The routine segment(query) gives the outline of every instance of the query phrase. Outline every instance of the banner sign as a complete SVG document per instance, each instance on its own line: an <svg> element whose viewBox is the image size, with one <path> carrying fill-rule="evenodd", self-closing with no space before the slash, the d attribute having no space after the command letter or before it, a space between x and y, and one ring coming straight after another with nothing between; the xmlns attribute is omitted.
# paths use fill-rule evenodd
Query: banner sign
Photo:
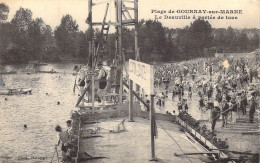
<svg viewBox="0 0 260 163"><path fill-rule="evenodd" d="M139 85L140 87L144 89L145 93L149 95L154 94L154 70L153 65L151 65L137 61L129 59L129 79L130 79L135 83Z"/></svg>

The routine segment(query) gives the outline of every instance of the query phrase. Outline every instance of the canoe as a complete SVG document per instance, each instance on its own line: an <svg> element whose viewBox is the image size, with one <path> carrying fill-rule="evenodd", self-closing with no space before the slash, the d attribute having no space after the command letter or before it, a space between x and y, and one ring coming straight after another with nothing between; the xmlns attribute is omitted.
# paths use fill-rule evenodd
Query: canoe
<svg viewBox="0 0 260 163"><path fill-rule="evenodd" d="M50 74L54 73L58 73L55 71L37 71L37 73L52 73Z"/></svg>
<svg viewBox="0 0 260 163"><path fill-rule="evenodd" d="M33 62L29 62L30 64L39 65L37 66L44 65L48 65L48 63L41 62L37 61Z"/></svg>
<svg viewBox="0 0 260 163"><path fill-rule="evenodd" d="M13 95L26 94L30 94L32 91L32 89L20 88L16 88L18 89L4 89L0 90L0 95Z"/></svg>
<svg viewBox="0 0 260 163"><path fill-rule="evenodd" d="M0 74L16 74L18 72L14 71L7 71L3 72L0 72Z"/></svg>

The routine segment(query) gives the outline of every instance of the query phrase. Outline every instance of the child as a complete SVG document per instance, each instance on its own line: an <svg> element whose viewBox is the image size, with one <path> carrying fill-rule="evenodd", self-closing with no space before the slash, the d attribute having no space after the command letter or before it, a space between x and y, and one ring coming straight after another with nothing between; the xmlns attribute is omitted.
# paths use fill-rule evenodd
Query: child
<svg viewBox="0 0 260 163"><path fill-rule="evenodd" d="M150 106L150 101L147 94L146 96L145 94L145 98L146 100L145 101L148 106ZM150 108L149 107L145 110L149 112Z"/></svg>
<svg viewBox="0 0 260 163"><path fill-rule="evenodd" d="M187 99L185 102L184 108L186 113L188 113L188 108Z"/></svg>
<svg viewBox="0 0 260 163"><path fill-rule="evenodd" d="M190 86L189 85L189 90L188 95L189 99L192 99L192 90Z"/></svg>
<svg viewBox="0 0 260 163"><path fill-rule="evenodd" d="M66 160L66 154L68 150L68 146L67 148L66 144L70 139L70 137L68 131L62 131L62 129L58 124L55 128L55 129L58 133L59 140L57 146L61 143L62 159L65 160Z"/></svg>
<svg viewBox="0 0 260 163"><path fill-rule="evenodd" d="M178 105L177 103L179 114L182 110L182 102L180 101L179 100Z"/></svg>

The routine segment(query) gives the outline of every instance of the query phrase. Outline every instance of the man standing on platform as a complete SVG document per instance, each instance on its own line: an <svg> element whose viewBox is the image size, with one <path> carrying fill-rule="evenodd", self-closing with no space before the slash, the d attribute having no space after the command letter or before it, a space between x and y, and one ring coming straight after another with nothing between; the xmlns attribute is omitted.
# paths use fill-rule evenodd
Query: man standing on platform
<svg viewBox="0 0 260 163"><path fill-rule="evenodd" d="M227 122L228 112L230 111L226 111L229 109L229 106L226 99L223 100L222 113L222 122L223 120L222 127L223 127L227 126Z"/></svg>
<svg viewBox="0 0 260 163"><path fill-rule="evenodd" d="M92 74L91 73L91 68L88 64L85 74L86 72L86 77L87 91L87 95L88 99L87 102L91 102L92 100L92 92L91 77Z"/></svg>
<svg viewBox="0 0 260 163"><path fill-rule="evenodd" d="M257 104L254 96L252 96L250 107L249 116L249 122L252 123L253 123L254 118L254 114L256 110Z"/></svg>
<svg viewBox="0 0 260 163"><path fill-rule="evenodd" d="M238 106L236 98L236 96L233 96L231 100L232 110L231 109L232 118L232 122L235 123L236 123L237 117Z"/></svg>
<svg viewBox="0 0 260 163"><path fill-rule="evenodd" d="M85 71L80 67L76 65L74 68L74 72L75 70L78 74L77 75L76 81L77 79L77 83L80 88L79 87L80 91L80 92L81 97L84 91L85 81ZM82 106L84 106L84 98L82 98L81 103Z"/></svg>
<svg viewBox="0 0 260 163"><path fill-rule="evenodd" d="M149 106L150 106L150 101L147 94L146 96L145 94L145 103ZM148 107L149 108L145 109L148 113L150 110L150 108Z"/></svg>
<svg viewBox="0 0 260 163"><path fill-rule="evenodd" d="M107 83L106 79L107 77L107 73L105 69L103 68L102 63L99 63L98 65L99 73L98 77L99 83L99 87L97 93L98 96L102 102L102 105L104 105L105 101L105 95Z"/></svg>
<svg viewBox="0 0 260 163"><path fill-rule="evenodd" d="M214 131L216 123L216 122L219 118L220 114L220 110L216 102L215 105L212 110L211 115L211 119L210 117L211 121L211 127L212 131Z"/></svg>
<svg viewBox="0 0 260 163"><path fill-rule="evenodd" d="M245 114L246 116L246 112L247 100L246 94L243 90L242 93L241 97L242 99L241 104L241 108L244 116Z"/></svg>

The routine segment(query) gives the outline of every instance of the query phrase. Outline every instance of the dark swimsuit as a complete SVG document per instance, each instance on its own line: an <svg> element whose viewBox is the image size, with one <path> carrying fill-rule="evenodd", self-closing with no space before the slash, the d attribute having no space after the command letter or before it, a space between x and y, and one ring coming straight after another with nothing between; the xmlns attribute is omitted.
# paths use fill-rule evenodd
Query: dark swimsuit
<svg viewBox="0 0 260 163"><path fill-rule="evenodd" d="M105 70L102 70L105 72L105 76L103 77L101 77L99 84L99 89L105 89L105 88L107 84L106 80L107 74Z"/></svg>

